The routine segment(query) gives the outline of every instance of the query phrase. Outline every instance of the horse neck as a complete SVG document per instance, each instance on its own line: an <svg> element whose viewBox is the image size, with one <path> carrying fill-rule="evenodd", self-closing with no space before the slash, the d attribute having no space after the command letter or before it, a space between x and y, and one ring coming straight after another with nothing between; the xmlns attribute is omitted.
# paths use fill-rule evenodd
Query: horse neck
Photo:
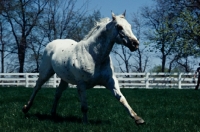
<svg viewBox="0 0 200 132"><path fill-rule="evenodd" d="M115 42L113 41L115 36L116 35L110 35L108 31L106 31L106 28L104 28L100 30L101 31L97 33L90 37L85 44L87 44L88 49L87 47L89 53L90 53L93 58L93 59L96 63L100 63L104 61L108 56L109 58L109 55Z"/></svg>

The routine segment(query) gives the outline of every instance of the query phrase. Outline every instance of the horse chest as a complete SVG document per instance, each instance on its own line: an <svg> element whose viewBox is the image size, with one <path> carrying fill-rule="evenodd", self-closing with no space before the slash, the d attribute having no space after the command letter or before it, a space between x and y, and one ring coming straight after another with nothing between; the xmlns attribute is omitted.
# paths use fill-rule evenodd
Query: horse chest
<svg viewBox="0 0 200 132"><path fill-rule="evenodd" d="M95 63L94 65L93 60L91 60L88 56L82 55L78 54L80 55L77 55L73 56L73 58L69 65L69 68L70 66L72 72L75 76L78 75L80 75L77 78L77 79L88 80L94 75L95 71Z"/></svg>

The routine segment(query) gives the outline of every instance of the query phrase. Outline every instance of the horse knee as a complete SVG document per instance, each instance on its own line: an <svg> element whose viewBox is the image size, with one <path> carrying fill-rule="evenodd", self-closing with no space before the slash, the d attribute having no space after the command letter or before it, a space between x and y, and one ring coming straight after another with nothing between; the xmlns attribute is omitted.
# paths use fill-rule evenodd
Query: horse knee
<svg viewBox="0 0 200 132"><path fill-rule="evenodd" d="M117 100L118 100L122 99L120 98L123 97L120 91L116 89L112 89L111 91L113 95L114 95Z"/></svg>

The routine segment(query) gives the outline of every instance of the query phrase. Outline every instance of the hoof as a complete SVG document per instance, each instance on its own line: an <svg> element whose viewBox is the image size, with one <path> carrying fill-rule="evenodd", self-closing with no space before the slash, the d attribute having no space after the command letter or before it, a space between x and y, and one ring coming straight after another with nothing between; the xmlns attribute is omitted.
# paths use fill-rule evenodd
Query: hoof
<svg viewBox="0 0 200 132"><path fill-rule="evenodd" d="M137 116L135 118L135 122L137 125L141 125L145 123L145 122L141 117Z"/></svg>
<svg viewBox="0 0 200 132"><path fill-rule="evenodd" d="M22 108L23 113L27 113L29 109L28 109L27 105L23 105L25 106Z"/></svg>

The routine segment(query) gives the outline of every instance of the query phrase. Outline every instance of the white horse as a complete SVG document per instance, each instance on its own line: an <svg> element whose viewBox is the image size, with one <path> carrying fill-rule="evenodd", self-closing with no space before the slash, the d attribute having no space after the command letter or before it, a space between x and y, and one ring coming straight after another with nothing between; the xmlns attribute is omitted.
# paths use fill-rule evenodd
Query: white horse
<svg viewBox="0 0 200 132"><path fill-rule="evenodd" d="M136 124L143 124L144 120L135 113L129 105L125 98L121 92L119 87L118 82L114 74L112 63L109 54L111 51L114 44L116 43L124 45L130 49L130 51L134 51L138 49L139 43L137 39L133 34L130 25L125 18L125 12L121 15L117 16L112 12L112 20L104 19L95 26L83 40L77 43L76 41L68 39L63 39L55 40L49 43L46 47L43 55L43 59L40 68L39 73L39 77L35 86L33 92L27 105L24 105L23 110L24 113L27 113L30 108L37 93L43 84L55 73L61 78L61 82L56 90L55 98L51 112L52 116L56 114L56 109L58 101L61 96L63 91L67 88L69 83L77 85L78 93L80 97L81 103L81 108L83 115L83 122L87 122L87 114L88 108L86 98L86 89L94 87L96 85L100 85L104 86L112 92L113 94L119 101L128 111L131 117L135 119Z"/></svg>

